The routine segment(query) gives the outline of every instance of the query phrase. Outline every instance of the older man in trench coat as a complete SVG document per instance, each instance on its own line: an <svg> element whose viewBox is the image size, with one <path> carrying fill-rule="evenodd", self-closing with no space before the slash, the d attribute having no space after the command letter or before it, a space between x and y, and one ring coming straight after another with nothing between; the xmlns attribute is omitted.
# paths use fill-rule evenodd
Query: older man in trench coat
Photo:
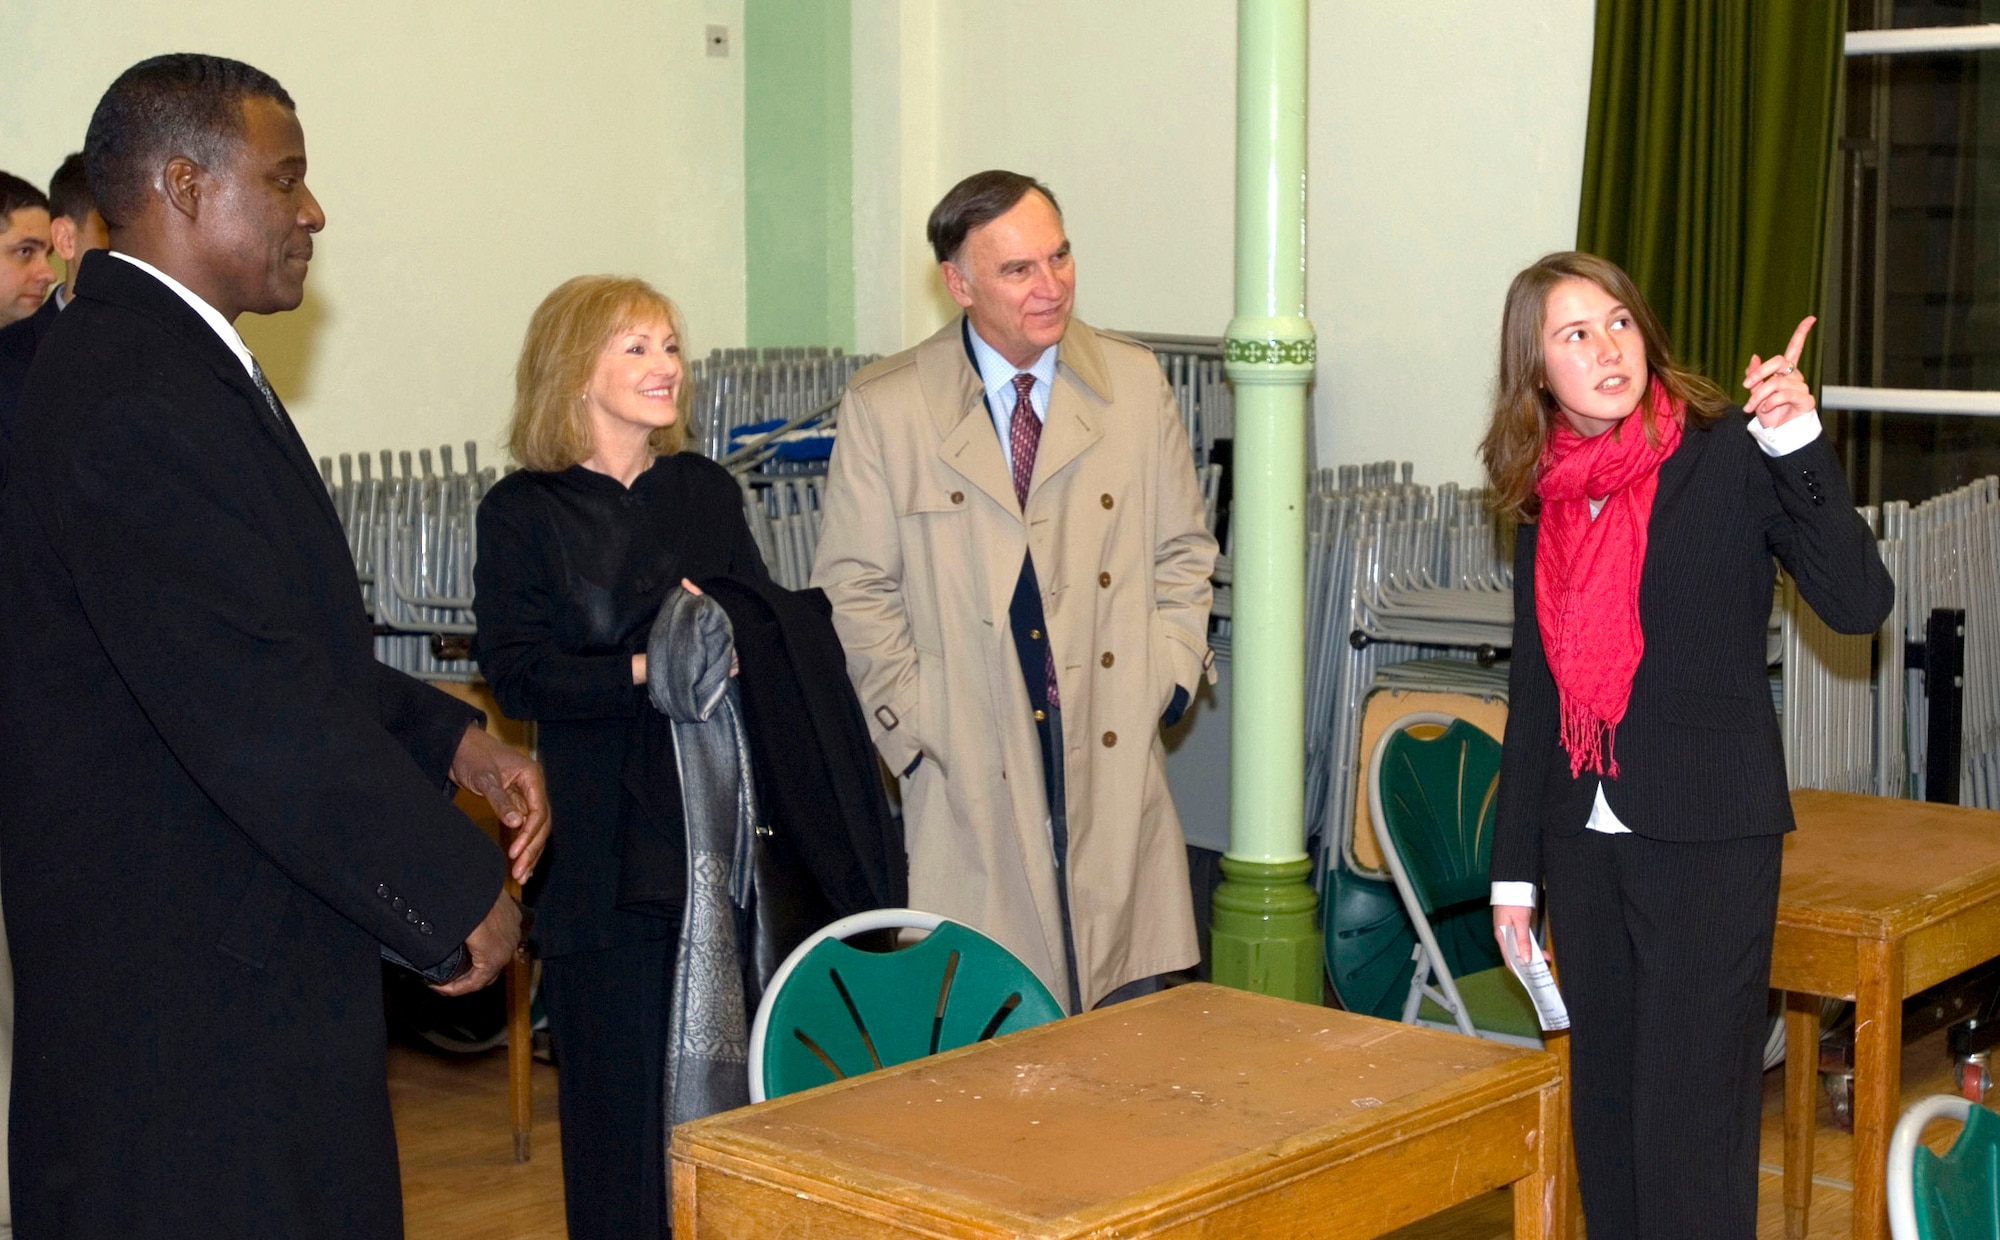
<svg viewBox="0 0 2000 1240"><path fill-rule="evenodd" d="M1205 639L1215 553L1178 408L1155 360L1144 346L1072 319L1073 263L1053 194L1020 174L988 171L957 185L931 214L929 236L962 317L919 345L857 373L843 401L813 582L825 590L878 750L902 781L912 904L970 923L1010 948L1076 1011L1198 960L1182 833L1165 780L1159 724L1182 710L1212 661Z"/></svg>

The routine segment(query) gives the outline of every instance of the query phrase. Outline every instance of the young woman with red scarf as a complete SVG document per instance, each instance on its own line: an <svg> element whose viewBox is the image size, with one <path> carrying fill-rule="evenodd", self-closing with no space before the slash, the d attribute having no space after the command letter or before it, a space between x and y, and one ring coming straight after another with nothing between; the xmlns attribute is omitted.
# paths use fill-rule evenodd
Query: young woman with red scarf
<svg viewBox="0 0 2000 1240"><path fill-rule="evenodd" d="M1571 1018L1572 1112L1584 1213L1593 1237L1754 1237L1762 1055L1782 834L1793 828L1781 742L1768 689L1765 640L1777 560L1825 622L1846 633L1871 633L1888 615L1894 592L1796 363L1813 320L1803 321L1782 355L1749 359L1744 404L1732 408L1713 383L1674 364L1659 322L1622 269L1590 254L1554 253L1519 273L1506 298L1495 412L1481 449L1499 509L1521 520L1515 552L1515 636L1492 868L1495 931L1525 943L1538 883L1545 886Z"/></svg>

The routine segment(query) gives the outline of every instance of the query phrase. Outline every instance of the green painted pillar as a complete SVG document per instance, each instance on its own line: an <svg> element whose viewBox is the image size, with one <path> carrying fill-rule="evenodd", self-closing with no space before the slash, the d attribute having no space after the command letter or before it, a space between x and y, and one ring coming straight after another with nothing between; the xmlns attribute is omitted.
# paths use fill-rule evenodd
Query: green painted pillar
<svg viewBox="0 0 2000 1240"><path fill-rule="evenodd" d="M1322 963L1304 842L1304 690L1306 398L1316 356L1315 332L1304 314L1307 67L1307 0L1239 0L1237 122L1235 307L1226 335L1226 367L1235 388L1232 591L1231 838L1212 912L1214 977L1225 985L1312 1003L1322 1002Z"/></svg>

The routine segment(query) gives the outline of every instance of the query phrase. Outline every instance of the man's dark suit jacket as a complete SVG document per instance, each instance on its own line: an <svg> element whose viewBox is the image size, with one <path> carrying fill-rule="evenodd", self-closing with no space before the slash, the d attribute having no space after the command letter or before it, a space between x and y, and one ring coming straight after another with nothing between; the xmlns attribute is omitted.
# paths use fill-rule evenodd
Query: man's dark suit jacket
<svg viewBox="0 0 2000 1240"><path fill-rule="evenodd" d="M85 258L79 294L45 342L23 398L10 480L0 498L0 736L0 878L18 982L12 1149L14 1221L22 1236L400 1236L400 1189L386 1084L379 948L386 945L421 967L445 958L488 912L502 885L504 859L442 794L449 763L472 711L376 662L347 543L303 443L264 403L239 360L186 304L152 276L104 252Z"/></svg>
<svg viewBox="0 0 2000 1240"><path fill-rule="evenodd" d="M57 296L52 293L34 314L0 329L0 479L4 479L12 427L31 363L52 329L60 310Z"/></svg>
<svg viewBox="0 0 2000 1240"><path fill-rule="evenodd" d="M1703 841L1787 832L1793 828L1782 746L1768 684L1765 641L1777 560L1821 618L1841 633L1871 633L1885 620L1893 602L1893 584L1875 551L1874 538L1847 496L1841 464L1825 434L1784 457L1766 457L1749 436L1741 410L1731 410L1715 423L1690 429L1659 475L1638 596L1644 651L1634 676L1627 714L1614 733L1619 778L1604 780L1587 771L1572 779L1567 754L1558 743L1558 694L1543 651L1535 609L1535 525L1520 527L1514 558L1515 641L1491 870L1494 881L1539 881L1543 835L1574 835L1585 828L1599 783L1619 821L1641 836L1670 841Z"/></svg>

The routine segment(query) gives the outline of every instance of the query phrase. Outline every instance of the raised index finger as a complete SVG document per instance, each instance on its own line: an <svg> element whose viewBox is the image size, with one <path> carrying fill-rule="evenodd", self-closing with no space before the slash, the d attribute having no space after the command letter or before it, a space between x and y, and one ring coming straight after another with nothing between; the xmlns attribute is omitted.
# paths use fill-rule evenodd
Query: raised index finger
<svg viewBox="0 0 2000 1240"><path fill-rule="evenodd" d="M1816 322L1816 317L1809 315L1801 321L1790 340L1784 354L1789 363L1796 367L1810 331Z"/></svg>

